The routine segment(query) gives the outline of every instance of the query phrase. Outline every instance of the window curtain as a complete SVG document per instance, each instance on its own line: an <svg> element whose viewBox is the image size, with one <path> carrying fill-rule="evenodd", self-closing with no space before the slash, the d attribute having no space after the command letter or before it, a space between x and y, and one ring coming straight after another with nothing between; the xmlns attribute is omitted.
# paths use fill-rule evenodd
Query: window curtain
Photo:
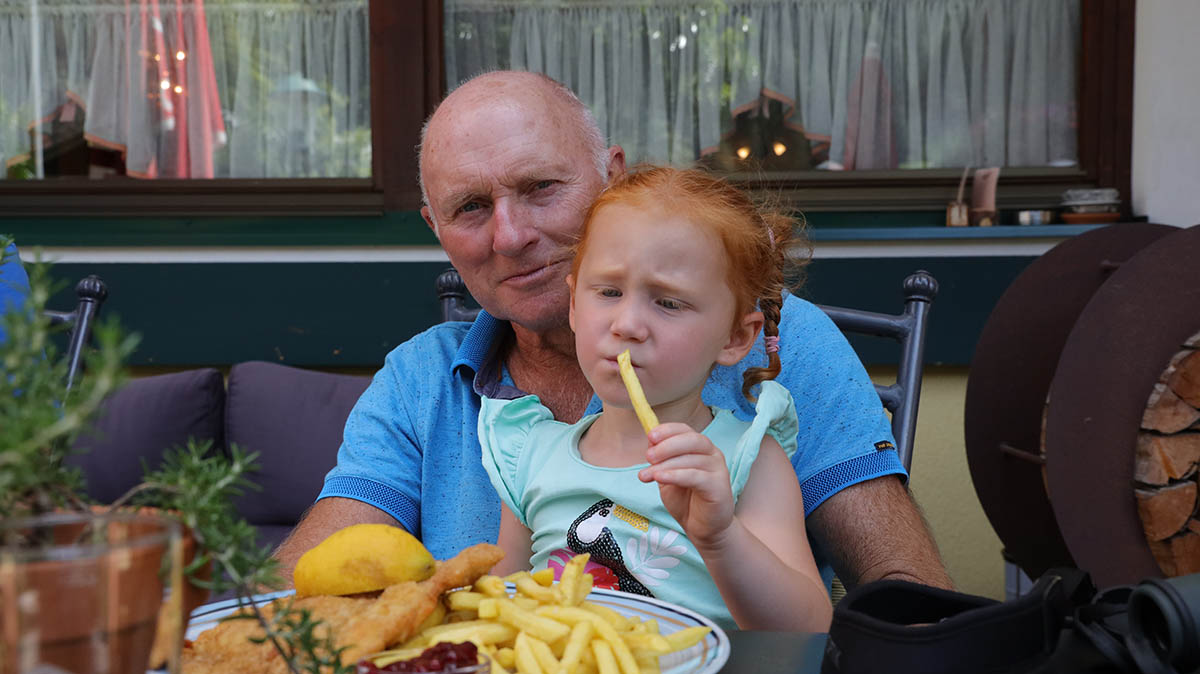
<svg viewBox="0 0 1200 674"><path fill-rule="evenodd" d="M592 110L611 141L622 145L631 159L684 164L717 149L738 113L766 110L762 98L777 100L783 123L818 145L828 144L828 159L819 169L862 169L1072 165L1076 162L1075 75L1079 37L1079 0L667 0L445 0L446 69L448 88L491 68L540 71L570 86Z"/></svg>
<svg viewBox="0 0 1200 674"><path fill-rule="evenodd" d="M128 175L150 178L370 177L370 153L367 0L0 0L0 158L6 165L27 160L56 141L55 130L82 121L83 136L90 146L121 152Z"/></svg>

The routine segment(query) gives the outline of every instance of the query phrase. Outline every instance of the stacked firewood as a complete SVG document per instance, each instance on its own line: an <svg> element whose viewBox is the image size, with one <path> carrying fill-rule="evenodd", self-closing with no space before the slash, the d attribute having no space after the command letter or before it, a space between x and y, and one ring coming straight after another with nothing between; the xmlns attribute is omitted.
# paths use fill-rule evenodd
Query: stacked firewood
<svg viewBox="0 0 1200 674"><path fill-rule="evenodd" d="M1200 572L1200 520L1197 516L1197 491L1200 474L1200 333L1191 339L1170 361L1148 399L1137 440L1135 474L1135 494L1144 532L1157 562L1164 574L1170 577Z"/></svg>

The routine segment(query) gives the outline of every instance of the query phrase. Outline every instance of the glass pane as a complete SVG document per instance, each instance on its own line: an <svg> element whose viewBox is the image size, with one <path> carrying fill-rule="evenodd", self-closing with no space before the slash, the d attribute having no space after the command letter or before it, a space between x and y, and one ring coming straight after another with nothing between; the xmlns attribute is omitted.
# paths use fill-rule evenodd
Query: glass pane
<svg viewBox="0 0 1200 674"><path fill-rule="evenodd" d="M66 177L219 178L371 177L371 146L368 47L368 0L0 0L0 165L7 180Z"/></svg>
<svg viewBox="0 0 1200 674"><path fill-rule="evenodd" d="M490 69L540 71L570 86L592 110L612 142L621 144L632 161L684 163L700 159L721 169L783 171L936 168L970 166L1071 166L1076 164L1076 65L1079 42L1079 0L748 0L721 3L713 0L444 0L447 87Z"/></svg>

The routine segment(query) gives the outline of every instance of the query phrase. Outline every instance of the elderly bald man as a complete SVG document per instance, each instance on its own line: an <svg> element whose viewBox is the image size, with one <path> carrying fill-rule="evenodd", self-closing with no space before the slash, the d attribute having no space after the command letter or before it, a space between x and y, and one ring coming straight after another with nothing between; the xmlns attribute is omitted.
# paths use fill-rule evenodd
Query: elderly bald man
<svg viewBox="0 0 1200 674"><path fill-rule="evenodd" d="M576 360L568 316L569 250L593 198L626 167L621 147L608 147L590 112L566 87L538 73L494 72L474 78L451 93L431 116L423 133L420 162L425 219L484 311L474 323L448 323L433 327L396 348L351 413L336 467L329 473L317 502L277 553L287 577L299 556L331 533L350 524L370 522L401 526L420 538L437 558L447 558L472 543L496 540L501 508L481 463L476 427L481 395L506 398L535 393L560 422L573 422L601 408ZM951 586L928 530L903 483L904 471L893 450L889 425L866 373L841 333L811 304L790 296L784 305L780 342L783 370L778 380L794 394L802 427L793 463L803 488L808 528L820 564L834 569L848 586L887 577ZM740 393L741 371L766 361L760 344L742 365L715 370L704 390L705 401L751 418L753 409ZM780 512L780 518L800 517L800 513Z"/></svg>

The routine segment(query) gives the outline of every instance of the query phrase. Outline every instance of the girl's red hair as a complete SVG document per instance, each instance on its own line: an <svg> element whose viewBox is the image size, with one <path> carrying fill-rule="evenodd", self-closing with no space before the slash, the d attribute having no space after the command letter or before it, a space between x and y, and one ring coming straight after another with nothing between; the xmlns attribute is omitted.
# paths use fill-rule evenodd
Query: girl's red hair
<svg viewBox="0 0 1200 674"><path fill-rule="evenodd" d="M636 168L615 179L591 204L575 253L571 274L577 275L587 249L588 231L595 214L606 205L622 203L681 217L716 234L727 252L727 282L736 300L735 325L744 315L758 309L764 313L764 336L777 336L785 281L790 266L797 273L808 261L810 248L795 218L774 208L756 204L748 195L725 180L703 170L648 166ZM748 369L744 376L743 392L749 399L752 387L777 375L782 365L778 353L768 353L768 367ZM796 248L804 249L804 254L796 258L788 255Z"/></svg>

